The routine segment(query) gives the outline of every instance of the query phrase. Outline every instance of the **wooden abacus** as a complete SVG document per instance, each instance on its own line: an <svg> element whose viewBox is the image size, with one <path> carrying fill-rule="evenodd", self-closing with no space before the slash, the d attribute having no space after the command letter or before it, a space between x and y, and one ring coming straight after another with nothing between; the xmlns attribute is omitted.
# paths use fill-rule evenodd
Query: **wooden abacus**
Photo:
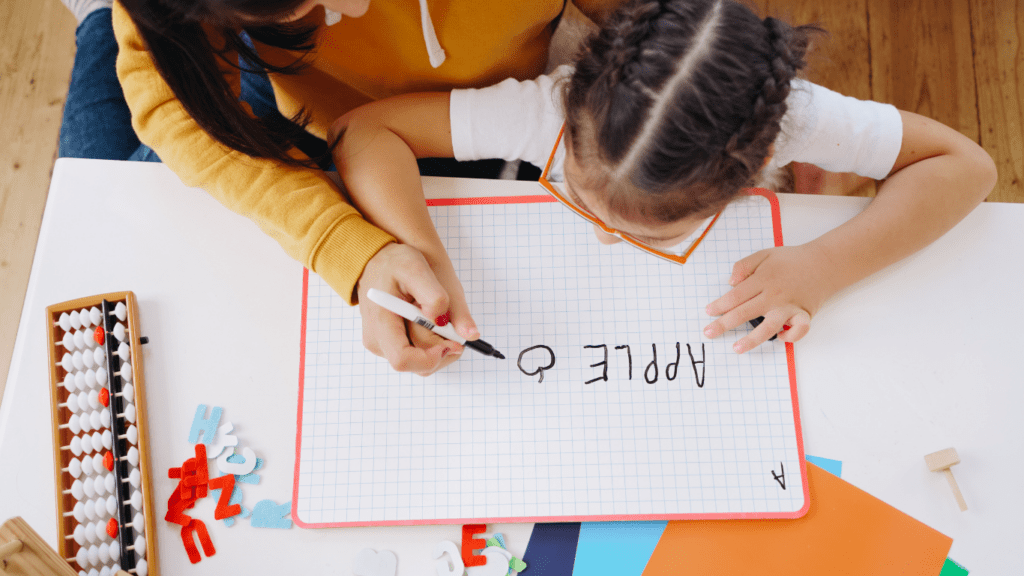
<svg viewBox="0 0 1024 576"><path fill-rule="evenodd" d="M73 300L48 307L47 311L58 536L58 553L69 563L78 567L80 576L103 576L123 570L136 576L159 575L156 554L152 492L147 435L142 346L148 340L140 336L136 301L133 292L118 292Z"/></svg>

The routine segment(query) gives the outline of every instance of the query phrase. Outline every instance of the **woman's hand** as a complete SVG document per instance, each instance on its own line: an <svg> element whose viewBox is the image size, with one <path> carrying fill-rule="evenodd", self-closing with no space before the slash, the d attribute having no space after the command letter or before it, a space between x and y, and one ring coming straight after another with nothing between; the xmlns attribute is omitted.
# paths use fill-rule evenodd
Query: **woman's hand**
<svg viewBox="0 0 1024 576"><path fill-rule="evenodd" d="M464 347L419 326L408 323L401 317L379 306L366 297L366 292L372 287L414 303L430 318L438 318L447 313L457 332L468 340L479 339L479 333L469 313L462 288L448 259L436 265L437 272L419 250L403 244L392 243L385 246L368 262L357 285L357 293L362 320L364 346L372 353L385 358L395 371L416 373L421 376L427 376L457 360Z"/></svg>
<svg viewBox="0 0 1024 576"><path fill-rule="evenodd" d="M738 353L743 353L761 344L776 334L783 341L794 342L802 338L809 331L811 319L823 303L839 289L832 279L832 261L812 243L793 247L778 247L759 251L735 263L729 282L733 289L707 306L706 311L710 316L721 316L704 329L705 336L715 338L760 316L764 316L764 322L734 344L733 348Z"/></svg>

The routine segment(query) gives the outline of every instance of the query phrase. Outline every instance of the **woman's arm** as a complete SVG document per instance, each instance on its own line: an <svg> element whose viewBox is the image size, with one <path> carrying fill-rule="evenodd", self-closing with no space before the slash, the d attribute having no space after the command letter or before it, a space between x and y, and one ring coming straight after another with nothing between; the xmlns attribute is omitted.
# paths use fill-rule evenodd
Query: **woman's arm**
<svg viewBox="0 0 1024 576"><path fill-rule="evenodd" d="M934 120L901 110L903 126L902 144L892 172L879 188L877 196L863 212L841 226L804 245L763 250L735 263L730 283L734 288L707 307L708 314L721 317L707 326L704 333L709 337L716 337L759 316L765 316L765 322L735 343L734 350L744 352L762 343L777 332L784 341L796 341L808 332L811 318L828 298L840 290L924 248L953 227L985 199L996 183L996 170L993 161L981 147L958 132ZM782 333L784 324L791 327Z"/></svg>
<svg viewBox="0 0 1024 576"><path fill-rule="evenodd" d="M330 128L329 138L332 142L339 134L343 137L334 152L335 162L352 202L367 220L390 232L405 247L413 248L421 254L443 288L443 293L431 292L431 300L425 301L409 290L410 286L392 285L389 291L416 303L432 318L448 312L453 325L462 336L471 340L480 337L466 303L462 287L427 210L417 162L417 157L453 157L448 93L425 93L399 96L365 105L339 118ZM369 286L360 281L358 288L363 317L364 341L371 352L390 358L418 357L436 361L429 373L452 362L460 356L462 347L418 326L407 326L402 319L364 298Z"/></svg>

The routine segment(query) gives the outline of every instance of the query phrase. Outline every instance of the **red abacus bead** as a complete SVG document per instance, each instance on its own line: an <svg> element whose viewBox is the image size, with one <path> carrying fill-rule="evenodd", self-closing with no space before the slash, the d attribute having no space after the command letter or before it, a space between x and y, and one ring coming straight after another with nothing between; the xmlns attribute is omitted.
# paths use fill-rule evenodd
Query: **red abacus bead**
<svg viewBox="0 0 1024 576"><path fill-rule="evenodd" d="M98 398L101 404L105 407L109 407L109 392L106 388L102 388L98 395Z"/></svg>
<svg viewBox="0 0 1024 576"><path fill-rule="evenodd" d="M111 518L108 522L106 526L106 533L112 538L116 538L118 533L118 524L116 518Z"/></svg>
<svg viewBox="0 0 1024 576"><path fill-rule="evenodd" d="M105 340L105 334L104 330L102 326L97 326L93 334L93 338L99 345L103 345Z"/></svg>
<svg viewBox="0 0 1024 576"><path fill-rule="evenodd" d="M103 463L105 468L109 471L113 471L114 467L114 459L112 454L109 450L104 454Z"/></svg>

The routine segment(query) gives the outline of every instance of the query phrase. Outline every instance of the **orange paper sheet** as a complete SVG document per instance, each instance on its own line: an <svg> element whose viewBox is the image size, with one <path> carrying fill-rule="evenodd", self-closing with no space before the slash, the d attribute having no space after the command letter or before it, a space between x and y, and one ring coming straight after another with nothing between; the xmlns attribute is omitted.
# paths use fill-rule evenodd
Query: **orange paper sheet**
<svg viewBox="0 0 1024 576"><path fill-rule="evenodd" d="M643 576L676 576L682 574L714 574L718 576L828 575L885 576L908 575L939 576L953 540L946 536L809 462L807 470L811 507L806 515L796 520L758 520L670 521L644 571Z"/></svg>

